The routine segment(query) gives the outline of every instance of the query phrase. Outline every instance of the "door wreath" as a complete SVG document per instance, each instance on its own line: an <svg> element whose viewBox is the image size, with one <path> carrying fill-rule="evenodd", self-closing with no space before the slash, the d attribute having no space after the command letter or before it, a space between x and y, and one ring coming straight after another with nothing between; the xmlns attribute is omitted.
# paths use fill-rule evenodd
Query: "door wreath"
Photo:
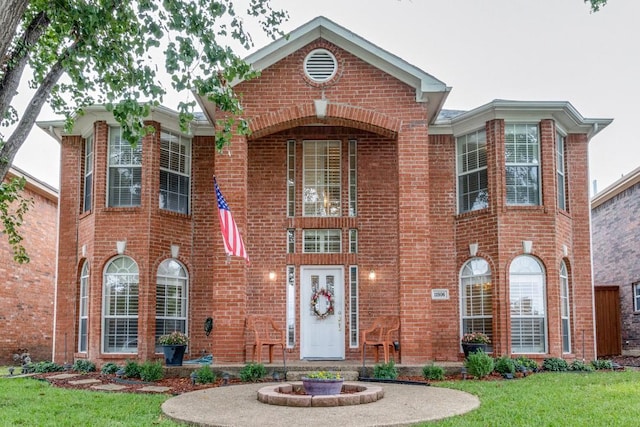
<svg viewBox="0 0 640 427"><path fill-rule="evenodd" d="M334 301L333 296L330 292L325 289L320 289L313 294L311 300L311 306L315 315L320 319L324 319L330 315L334 314ZM320 311L319 302L320 298L324 298L326 301L326 309L324 312Z"/></svg>

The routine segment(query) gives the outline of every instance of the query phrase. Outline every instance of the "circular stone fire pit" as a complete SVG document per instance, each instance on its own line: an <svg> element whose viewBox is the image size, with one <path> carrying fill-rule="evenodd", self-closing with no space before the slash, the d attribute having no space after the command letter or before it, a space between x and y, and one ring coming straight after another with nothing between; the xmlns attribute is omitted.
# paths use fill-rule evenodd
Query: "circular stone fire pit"
<svg viewBox="0 0 640 427"><path fill-rule="evenodd" d="M364 404L376 402L384 397L384 392L382 387L373 385L366 385L351 383L344 383L342 387L343 394L329 395L317 395L313 396L304 394L304 388L301 382L292 382L292 383L272 385L261 388L257 393L258 400L263 403L273 405L299 407L326 407L343 406Z"/></svg>

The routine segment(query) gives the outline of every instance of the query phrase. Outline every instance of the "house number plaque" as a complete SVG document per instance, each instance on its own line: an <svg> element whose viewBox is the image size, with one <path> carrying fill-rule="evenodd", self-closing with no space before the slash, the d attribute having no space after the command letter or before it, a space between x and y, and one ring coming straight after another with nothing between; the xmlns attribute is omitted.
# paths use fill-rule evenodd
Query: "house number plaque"
<svg viewBox="0 0 640 427"><path fill-rule="evenodd" d="M449 293L448 289L432 289L431 293L432 295L432 300L449 300Z"/></svg>

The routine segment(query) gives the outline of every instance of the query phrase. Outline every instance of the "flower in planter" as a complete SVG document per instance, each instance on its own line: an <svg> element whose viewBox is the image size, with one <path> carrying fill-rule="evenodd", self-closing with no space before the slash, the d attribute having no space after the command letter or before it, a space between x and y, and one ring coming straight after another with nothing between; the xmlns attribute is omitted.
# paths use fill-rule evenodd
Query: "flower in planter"
<svg viewBox="0 0 640 427"><path fill-rule="evenodd" d="M329 380L342 379L340 373L336 373L327 371L315 371L317 372L312 372L306 375L305 378L312 379Z"/></svg>
<svg viewBox="0 0 640 427"><path fill-rule="evenodd" d="M161 345L187 345L189 340L187 335L183 333L178 331L173 332L159 337L158 342Z"/></svg>
<svg viewBox="0 0 640 427"><path fill-rule="evenodd" d="M477 332L468 333L463 335L461 342L464 344L489 344L491 341L487 335L483 333Z"/></svg>

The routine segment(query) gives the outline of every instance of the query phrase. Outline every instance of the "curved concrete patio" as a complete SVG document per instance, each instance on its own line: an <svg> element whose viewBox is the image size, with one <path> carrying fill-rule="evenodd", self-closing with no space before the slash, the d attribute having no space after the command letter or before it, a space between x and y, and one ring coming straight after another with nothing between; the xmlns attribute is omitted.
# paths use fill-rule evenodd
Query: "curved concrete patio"
<svg viewBox="0 0 640 427"><path fill-rule="evenodd" d="M384 398L372 403L351 406L302 408L270 405L257 401L257 391L268 384L258 383L254 384L212 388L183 394L167 400L162 406L163 413L172 419L202 426L265 426L304 425L309 427L346 426L354 427L377 426L403 426L463 414L479 407L480 403L477 397L464 392L436 387L415 385L381 384L384 390Z"/></svg>

